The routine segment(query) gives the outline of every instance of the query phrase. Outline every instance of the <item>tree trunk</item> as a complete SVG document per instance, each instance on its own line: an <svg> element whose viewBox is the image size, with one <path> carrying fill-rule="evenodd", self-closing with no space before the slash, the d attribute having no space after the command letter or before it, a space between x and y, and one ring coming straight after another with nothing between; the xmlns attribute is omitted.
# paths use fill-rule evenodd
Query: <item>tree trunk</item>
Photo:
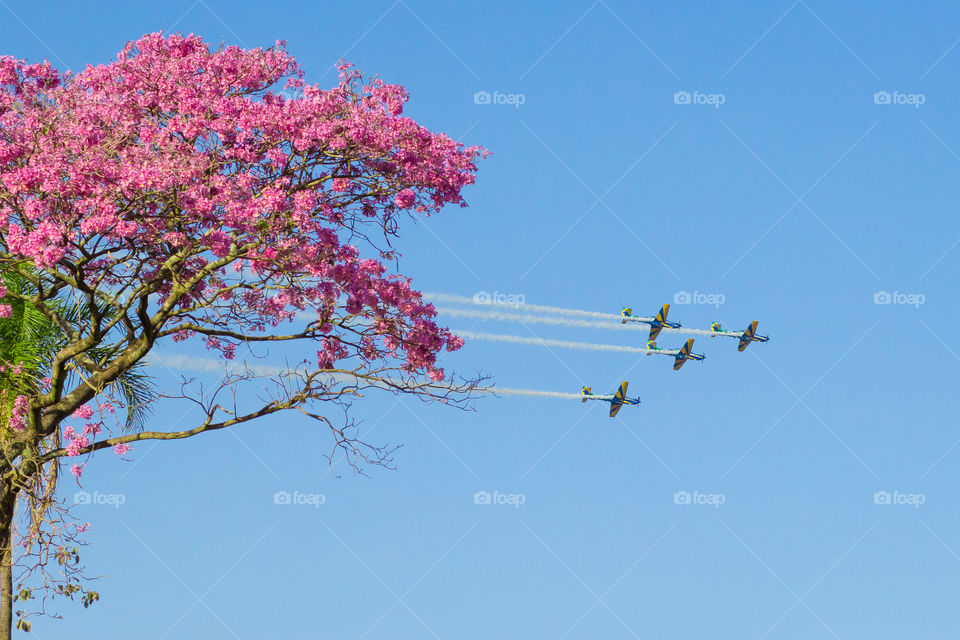
<svg viewBox="0 0 960 640"><path fill-rule="evenodd" d="M0 493L0 640L10 640L12 636L13 614L13 588L12 579L14 517L16 498L16 493L9 487L4 487Z"/></svg>

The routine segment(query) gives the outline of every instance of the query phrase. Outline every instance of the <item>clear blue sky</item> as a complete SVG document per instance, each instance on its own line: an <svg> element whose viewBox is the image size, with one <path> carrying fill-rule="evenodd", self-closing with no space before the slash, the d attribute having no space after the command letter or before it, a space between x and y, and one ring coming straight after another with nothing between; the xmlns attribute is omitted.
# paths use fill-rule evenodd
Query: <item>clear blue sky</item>
<svg viewBox="0 0 960 640"><path fill-rule="evenodd" d="M36 638L429 638L954 638L959 625L960 537L957 389L960 162L960 9L947 3L866 2L678 3L649 8L628 2L430 3L416 1L270 5L200 1L195 3L3 4L2 52L75 69L111 59L125 42L147 32L172 29L254 48L285 38L312 81L332 85L331 65L341 56L410 90L408 113L428 126L492 151L466 195L471 206L403 227L403 268L425 292L522 294L530 303L617 312L624 304L649 314L680 291L723 294L723 306L674 305L673 318L704 329L715 319L737 329L756 319L773 340L738 354L732 339L697 339L708 359L673 373L666 359L472 342L448 361L450 369L491 373L500 385L576 392L585 383L604 393L626 378L644 402L610 421L601 403L506 398L482 400L470 414L372 394L355 409L372 441L401 444L395 472L372 469L372 479L326 471L329 437L307 421L281 417L186 442L139 445L131 464L103 454L84 473L84 490L125 496L124 505L77 508L92 524L85 559L92 570L108 574L99 586L103 600L89 611L65 605L66 622L37 621ZM472 330L598 342L628 342L620 333L480 322ZM273 504L277 491L324 494L321 507ZM473 504L481 490L524 495L523 506ZM166 405L156 415L156 429L190 425L193 417ZM473 103L477 91L523 94L522 106ZM723 495L720 507L674 504L679 491ZM873 304L879 291L924 295L923 305ZM874 504L879 491L923 496L922 506ZM721 105L674 103L678 91L724 97ZM877 90L908 101L924 104L875 104Z"/></svg>

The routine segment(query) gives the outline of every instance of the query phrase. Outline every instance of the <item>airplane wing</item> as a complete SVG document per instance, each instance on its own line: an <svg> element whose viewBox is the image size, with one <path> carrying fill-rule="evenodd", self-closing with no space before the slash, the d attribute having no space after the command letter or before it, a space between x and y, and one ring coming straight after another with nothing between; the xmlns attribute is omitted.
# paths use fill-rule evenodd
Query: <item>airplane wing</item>
<svg viewBox="0 0 960 640"><path fill-rule="evenodd" d="M611 418L616 416L623 405L626 397L628 382L624 380L611 401L611 405L609 415Z"/></svg>
<svg viewBox="0 0 960 640"><path fill-rule="evenodd" d="M649 332L649 336L648 340L651 341L656 340L658 336L661 331L662 327L661 325L651 324Z"/></svg>
<svg viewBox="0 0 960 640"><path fill-rule="evenodd" d="M673 367L674 370L679 370L686 362L691 351L694 339L690 338L679 351L676 356L675 363Z"/></svg>
<svg viewBox="0 0 960 640"><path fill-rule="evenodd" d="M612 418L616 416L622 407L624 403L613 400L611 404L609 415Z"/></svg>
<svg viewBox="0 0 960 640"><path fill-rule="evenodd" d="M744 351L747 347L752 342L755 335L758 324L758 321L753 321L744 332L741 336L737 351Z"/></svg>

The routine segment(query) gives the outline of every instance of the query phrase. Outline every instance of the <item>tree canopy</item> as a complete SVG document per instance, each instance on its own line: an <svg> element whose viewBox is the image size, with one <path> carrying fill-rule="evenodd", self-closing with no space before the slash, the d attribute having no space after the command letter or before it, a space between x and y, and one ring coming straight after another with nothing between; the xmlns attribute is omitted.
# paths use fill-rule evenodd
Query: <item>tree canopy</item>
<svg viewBox="0 0 960 640"><path fill-rule="evenodd" d="M436 311L400 272L393 240L404 217L435 213L447 205L466 206L460 192L475 180L476 162L487 152L430 131L402 113L408 92L341 63L337 85L329 89L304 84L302 71L282 41L268 49L211 48L198 37L154 33L127 44L113 62L62 75L50 65L0 56L0 265L6 285L0 285L0 314L35 337L15 342L29 357L0 348L5 373L0 473L0 540L9 557L13 502L24 493L54 504L47 479L65 458L78 478L93 451L111 447L122 456L134 440L183 438L294 409L325 424L346 454L382 464L384 450L356 442L348 432L350 415L331 417L325 406L347 407L363 388L377 387L458 405L466 400L478 381L451 379L437 358L464 342L435 321ZM265 376L250 368L228 369L215 391L159 390L155 397L139 371L159 343L199 340L226 363L244 346L308 343L310 356ZM183 431L143 430L144 398L173 398L202 404L204 420ZM270 378L272 394L259 403L235 402L238 385L261 376ZM0 627L9 619L9 584L5 577ZM116 419L117 406L128 407L127 420ZM234 393L234 402L221 402L223 391Z"/></svg>

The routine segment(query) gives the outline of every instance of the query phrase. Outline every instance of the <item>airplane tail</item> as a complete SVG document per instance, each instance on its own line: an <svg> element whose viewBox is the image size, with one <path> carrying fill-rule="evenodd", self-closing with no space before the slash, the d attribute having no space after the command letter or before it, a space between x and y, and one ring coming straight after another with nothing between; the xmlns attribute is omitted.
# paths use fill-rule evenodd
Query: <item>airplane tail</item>
<svg viewBox="0 0 960 640"><path fill-rule="evenodd" d="M648 350L647 355L651 355L651 354L649 350L652 350L657 349L657 344L655 340L648 340L646 347Z"/></svg>
<svg viewBox="0 0 960 640"><path fill-rule="evenodd" d="M590 386L584 386L581 391L581 395L585 397L582 398L582 403L586 403L588 399L586 396L592 395L592 391Z"/></svg>
<svg viewBox="0 0 960 640"><path fill-rule="evenodd" d="M631 317L632 313L632 309L628 307L624 307L621 312L622 317L623 315L622 324L626 324L627 318Z"/></svg>
<svg viewBox="0 0 960 640"><path fill-rule="evenodd" d="M664 304L661 309L656 316L655 319L657 322L662 323L666 322L670 306L669 304Z"/></svg>
<svg viewBox="0 0 960 640"><path fill-rule="evenodd" d="M623 381L620 386L615 395L615 400L622 402L626 397L627 389L628 385L628 381Z"/></svg>

